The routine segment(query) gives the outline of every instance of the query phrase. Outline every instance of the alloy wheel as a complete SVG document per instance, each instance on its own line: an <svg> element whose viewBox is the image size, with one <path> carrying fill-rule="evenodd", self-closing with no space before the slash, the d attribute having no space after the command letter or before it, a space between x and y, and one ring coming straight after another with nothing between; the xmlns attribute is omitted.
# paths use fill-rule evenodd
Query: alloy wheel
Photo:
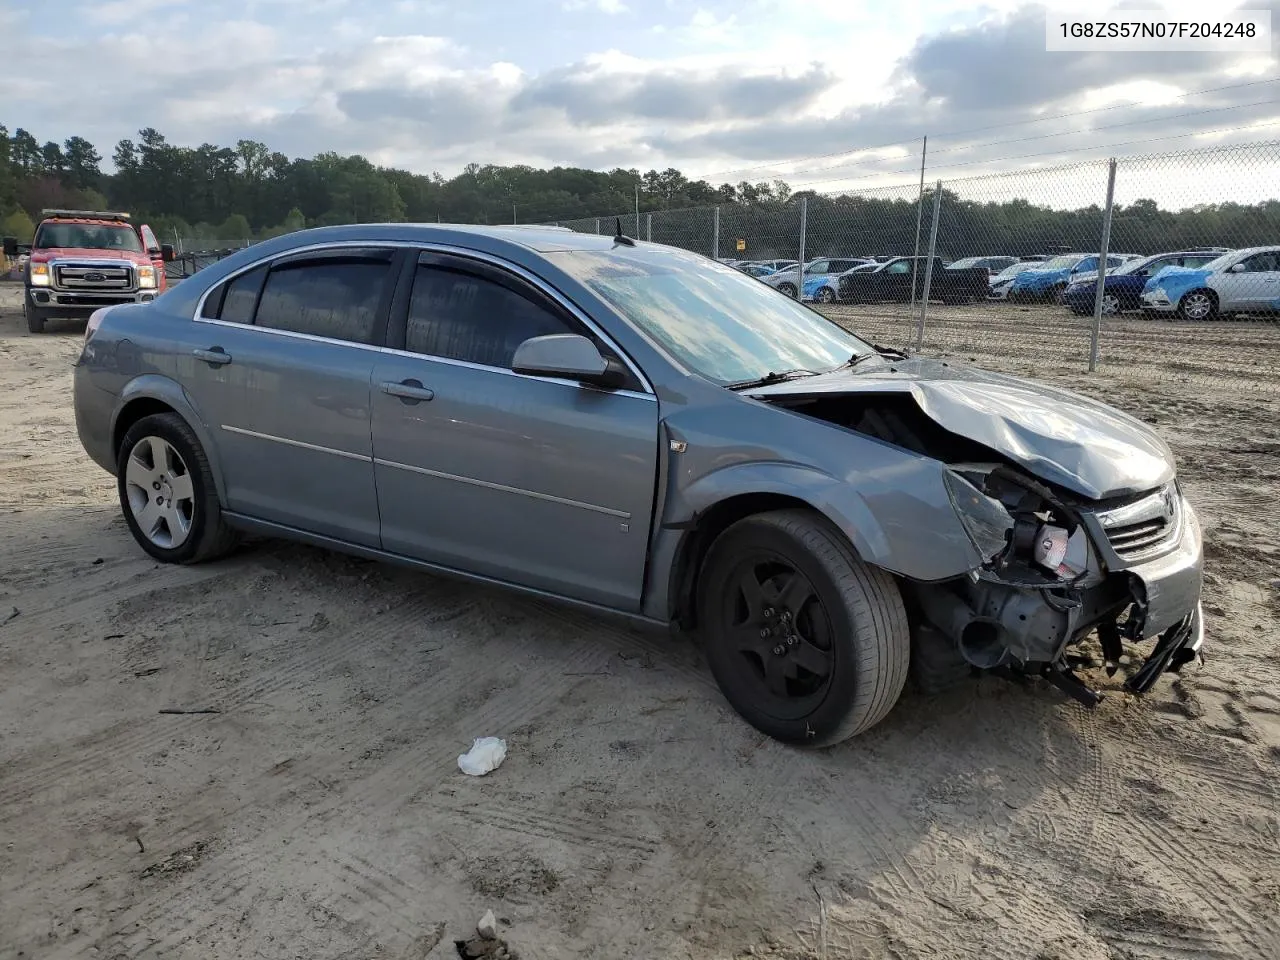
<svg viewBox="0 0 1280 960"><path fill-rule="evenodd" d="M185 462L170 443L158 436L147 436L139 439L130 452L125 473L125 487L129 508L138 528L146 539L161 549L175 549L183 544L190 535L195 515L195 502L192 478Z"/></svg>

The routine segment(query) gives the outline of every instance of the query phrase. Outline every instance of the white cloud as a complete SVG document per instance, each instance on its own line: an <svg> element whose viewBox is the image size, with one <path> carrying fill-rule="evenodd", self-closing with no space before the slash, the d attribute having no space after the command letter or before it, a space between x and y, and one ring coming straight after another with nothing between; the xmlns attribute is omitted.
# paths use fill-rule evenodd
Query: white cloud
<svg viewBox="0 0 1280 960"><path fill-rule="evenodd" d="M566 11L573 12L593 9L606 14L617 15L625 12L629 9L622 0L563 0L561 7Z"/></svg>
<svg viewBox="0 0 1280 960"><path fill-rule="evenodd" d="M335 149L422 171L455 172L468 162L679 167L692 174L724 172L727 179L787 177L827 185L880 182L911 165L920 135L929 132L931 153L965 173L989 170L1000 157L1043 152L1056 155L1014 163L1048 163L1109 142L1264 122L1276 112L1250 106L1276 87L1184 99L1181 93L1276 76L1276 57L1045 55L1041 15L1015 0L850 3L846 0L672 0L625 5L619 0L544 0L541 9L474 0L464 7L431 0L396 0L370 19L350 0L326 0L318 7L291 0L231 0L198 20L182 14L182 0L137 0L131 5L173 3L163 15L105 23L108 34L49 30L40 19L0 10L0 26L14 37L0 69L8 125L29 127L42 140L86 135L108 157L116 140L153 125L173 142L192 145L251 137L294 156ZM1101 112L1069 121L1017 125L1082 109ZM1175 115L1205 107L1232 110L1182 121ZM584 17L564 12L568 5L626 17ZM131 77L127 99L101 77ZM1103 124L1155 119L1127 130L1094 131ZM83 7L110 22L113 1ZM788 158L844 153L862 146L862 152L790 164ZM1023 146L999 141L1067 133ZM60 64L56 82L42 79L47 62ZM1151 149L1183 149L1198 142L1190 138ZM1275 131L1256 127L1244 135L1257 140Z"/></svg>

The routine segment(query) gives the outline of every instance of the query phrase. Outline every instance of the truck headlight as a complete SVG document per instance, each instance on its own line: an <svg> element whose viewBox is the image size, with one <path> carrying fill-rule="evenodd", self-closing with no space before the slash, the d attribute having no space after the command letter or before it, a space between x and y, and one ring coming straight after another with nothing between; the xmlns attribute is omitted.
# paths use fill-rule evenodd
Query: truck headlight
<svg viewBox="0 0 1280 960"><path fill-rule="evenodd" d="M30 265L30 285L46 287L51 285L51 269L48 263L34 263Z"/></svg>
<svg viewBox="0 0 1280 960"><path fill-rule="evenodd" d="M155 267L151 265L146 265L137 267L137 276L139 289L156 289L156 274Z"/></svg>

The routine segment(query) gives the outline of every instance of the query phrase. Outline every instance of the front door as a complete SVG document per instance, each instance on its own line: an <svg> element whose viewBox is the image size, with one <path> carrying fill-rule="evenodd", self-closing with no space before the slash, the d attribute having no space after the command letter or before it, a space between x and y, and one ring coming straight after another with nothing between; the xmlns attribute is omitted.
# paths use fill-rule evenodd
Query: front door
<svg viewBox="0 0 1280 960"><path fill-rule="evenodd" d="M418 264L404 314L393 318L391 340L404 348L380 357L373 373L373 443L384 549L421 560L620 609L639 610L654 496L658 432L658 404L654 396L637 389L608 391L560 380L514 374L509 367L516 347L529 337L562 332L592 333L558 301L512 272L471 258L426 252Z"/></svg>
<svg viewBox="0 0 1280 960"><path fill-rule="evenodd" d="M1280 298L1280 252L1269 251L1253 254L1242 261L1243 270L1238 272L1229 271L1221 275L1216 285L1222 311L1250 311L1265 312L1277 309L1274 305Z"/></svg>
<svg viewBox="0 0 1280 960"><path fill-rule="evenodd" d="M185 383L216 441L229 511L374 548L379 545L379 523L370 434L370 380L383 338L392 285L394 250L355 248L318 251L288 256L228 281L209 296L195 329L203 335L189 359Z"/></svg>

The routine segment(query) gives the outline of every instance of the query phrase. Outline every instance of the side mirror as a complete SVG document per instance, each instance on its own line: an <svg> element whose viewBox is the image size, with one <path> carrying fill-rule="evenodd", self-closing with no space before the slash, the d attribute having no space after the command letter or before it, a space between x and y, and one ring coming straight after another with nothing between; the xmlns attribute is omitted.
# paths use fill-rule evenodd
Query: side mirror
<svg viewBox="0 0 1280 960"><path fill-rule="evenodd" d="M6 257L15 258L18 256L18 242L16 237L3 237L3 252Z"/></svg>
<svg viewBox="0 0 1280 960"><path fill-rule="evenodd" d="M174 247L170 244L162 244L160 248L161 258L163 262L172 262L174 259Z"/></svg>
<svg viewBox="0 0 1280 960"><path fill-rule="evenodd" d="M1241 263L1238 263L1233 265L1229 268L1229 272L1234 273L1240 273L1245 272L1245 264Z"/></svg>
<svg viewBox="0 0 1280 960"><path fill-rule="evenodd" d="M617 388L626 382L626 370L618 361L605 357L592 340L577 334L554 334L530 338L518 346L513 357L511 369L515 373L559 378L611 389Z"/></svg>

